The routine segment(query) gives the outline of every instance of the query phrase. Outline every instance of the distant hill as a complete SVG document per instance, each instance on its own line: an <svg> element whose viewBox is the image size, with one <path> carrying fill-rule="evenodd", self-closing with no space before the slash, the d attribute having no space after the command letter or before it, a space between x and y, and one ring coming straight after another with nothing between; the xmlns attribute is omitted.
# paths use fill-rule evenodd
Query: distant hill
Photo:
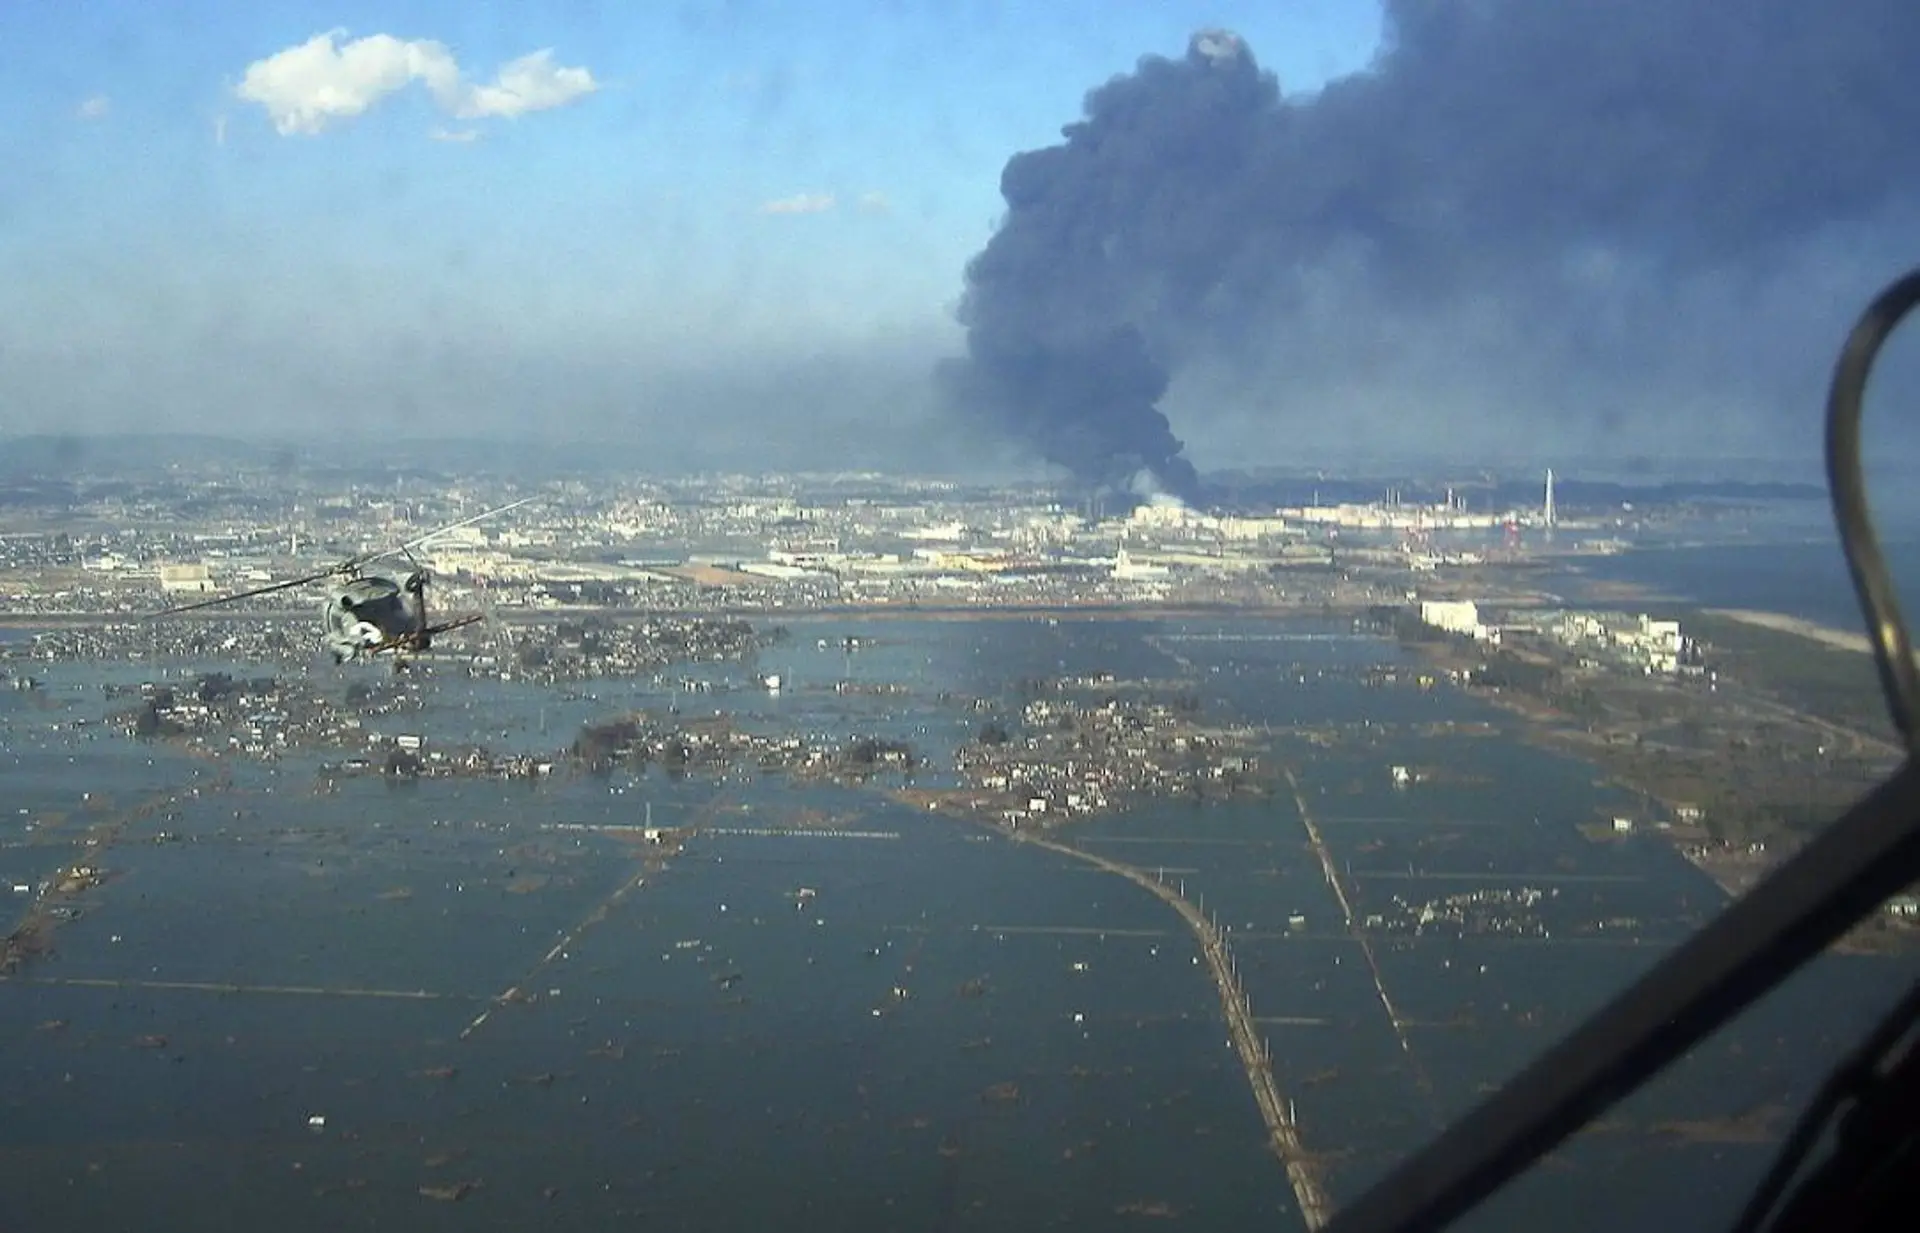
<svg viewBox="0 0 1920 1233"><path fill-rule="evenodd" d="M183 461L261 466L274 457L274 445L203 435L142 435L88 436L61 434L34 434L0 438L0 477L15 478L30 476L65 478L83 472L123 474L158 469Z"/></svg>
<svg viewBox="0 0 1920 1233"><path fill-rule="evenodd" d="M141 476L179 468L229 467L250 470L321 471L376 468L416 474L549 471L598 473L632 467L644 461L640 451L610 447L607 443L454 439L394 441L376 445L361 441L250 440L203 434L132 434L101 436L38 434L0 438L0 480L69 479L82 475Z"/></svg>

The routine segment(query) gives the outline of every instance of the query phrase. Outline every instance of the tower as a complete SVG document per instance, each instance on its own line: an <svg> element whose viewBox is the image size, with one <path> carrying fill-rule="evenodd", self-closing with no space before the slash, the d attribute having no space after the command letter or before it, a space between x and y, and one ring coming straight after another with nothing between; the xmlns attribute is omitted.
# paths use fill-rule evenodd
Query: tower
<svg viewBox="0 0 1920 1233"><path fill-rule="evenodd" d="M1553 471L1550 467L1546 470L1543 518L1545 527L1549 529L1553 528L1556 522L1554 494L1554 478Z"/></svg>

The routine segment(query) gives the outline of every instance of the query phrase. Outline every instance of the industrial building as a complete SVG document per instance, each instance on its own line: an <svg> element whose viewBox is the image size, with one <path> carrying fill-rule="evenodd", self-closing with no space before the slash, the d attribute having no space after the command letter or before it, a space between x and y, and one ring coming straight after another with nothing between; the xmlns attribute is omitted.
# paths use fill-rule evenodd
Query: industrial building
<svg viewBox="0 0 1920 1233"><path fill-rule="evenodd" d="M1678 620L1657 620L1648 615L1590 612L1565 612L1553 629L1559 641L1570 647L1599 646L1643 667L1648 671L1671 674L1679 671L1690 650Z"/></svg>
<svg viewBox="0 0 1920 1233"><path fill-rule="evenodd" d="M1492 640L1498 632L1481 623L1477 605L1472 601L1423 601L1420 606L1420 619L1424 623L1447 632L1472 637L1479 640Z"/></svg>
<svg viewBox="0 0 1920 1233"><path fill-rule="evenodd" d="M165 565L159 567L159 582L163 594L170 595L212 593L215 589L209 568L204 563Z"/></svg>

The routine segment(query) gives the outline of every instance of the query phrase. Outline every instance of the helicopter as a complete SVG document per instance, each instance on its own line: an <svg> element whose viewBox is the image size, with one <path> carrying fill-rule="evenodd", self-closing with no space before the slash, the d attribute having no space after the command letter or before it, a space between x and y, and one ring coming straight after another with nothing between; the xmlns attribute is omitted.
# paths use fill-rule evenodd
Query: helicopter
<svg viewBox="0 0 1920 1233"><path fill-rule="evenodd" d="M324 570L257 588L152 612L149 620L222 605L332 579L337 581L321 610L323 644L338 665L392 651L398 669L402 652L427 652L436 636L484 620L483 614L470 614L435 623L429 620L426 596L431 574L413 558L412 552L445 533L480 522L532 502L530 497L442 526L394 548L354 556ZM367 570L374 562L404 556L414 567L401 581Z"/></svg>

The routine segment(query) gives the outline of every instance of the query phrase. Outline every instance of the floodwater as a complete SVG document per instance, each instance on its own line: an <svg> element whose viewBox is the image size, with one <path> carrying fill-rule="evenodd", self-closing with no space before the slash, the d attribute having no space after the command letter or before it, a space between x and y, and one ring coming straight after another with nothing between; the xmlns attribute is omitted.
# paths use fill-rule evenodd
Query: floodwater
<svg viewBox="0 0 1920 1233"><path fill-rule="evenodd" d="M112 875L57 926L55 953L0 984L0 1228L605 1228L622 1219L661 1228L1093 1228L1169 1214L1186 1227L1301 1227L1193 940L1167 906L1124 880L883 795L749 771L714 777L559 770L540 781L324 779L318 755L210 762L115 731L101 684L155 674L152 665L35 665L44 688L0 692L0 881L8 892L83 861ZM907 738L935 762L915 783L947 784L950 749L984 721L972 698L1013 699L1020 677L1088 673L1191 681L1209 719L1260 726L1299 787L1216 806L1158 800L1069 832L1090 850L1169 880L1219 919L1300 1128L1337 1201L1356 1193L1715 911L1719 893L1654 834L1596 845L1575 825L1642 807L1585 766L1519 743L1512 719L1442 688L1365 684L1366 668L1407 665L1399 648L1320 621L792 621L793 639L749 660L547 690L432 671L420 712L368 720L368 729L512 751L564 750L581 723L639 708L737 716L752 730L837 742L853 735ZM1696 1122L1792 1106L1912 968L1904 959L1829 958L1466 1226L1571 1229L1713 1224L1729 1219L1772 1148ZM648 822L704 828L661 868L632 830ZM848 834L766 834L825 817ZM1339 895L1309 843L1307 820L1326 842ZM1338 728L1330 748L1308 743L1304 727ZM1422 777L1396 788L1395 764Z"/></svg>

